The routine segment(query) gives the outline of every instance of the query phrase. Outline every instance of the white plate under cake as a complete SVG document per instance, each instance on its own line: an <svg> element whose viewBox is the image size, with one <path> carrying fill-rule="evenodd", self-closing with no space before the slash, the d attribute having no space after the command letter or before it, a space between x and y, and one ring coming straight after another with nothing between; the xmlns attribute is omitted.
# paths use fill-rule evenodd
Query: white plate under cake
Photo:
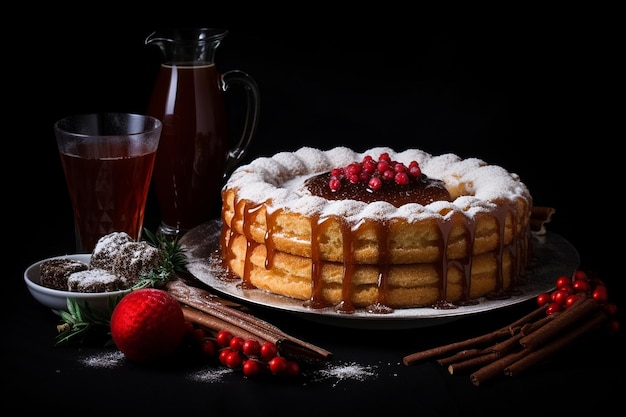
<svg viewBox="0 0 626 417"><path fill-rule="evenodd" d="M187 258L187 269L200 285L206 285L210 291L219 296L223 296L248 305L286 312L311 321L342 327L373 329L404 329L425 327L442 324L481 313L489 312L521 303L531 299L543 292L549 292L555 288L555 277L572 274L579 265L580 259L577 251L567 240L557 234L545 230L532 233L533 249L532 261L518 284L517 290L508 297L497 299L482 297L474 304L461 305L456 308L441 309L432 307L399 308L385 314L370 312L363 308L358 308L347 314L341 311L337 311L331 306L324 308L310 308L301 300L272 293L261 289L243 288L241 279L224 267L221 257L220 238L222 230L222 221L217 219L200 225L184 234L179 242Z"/></svg>

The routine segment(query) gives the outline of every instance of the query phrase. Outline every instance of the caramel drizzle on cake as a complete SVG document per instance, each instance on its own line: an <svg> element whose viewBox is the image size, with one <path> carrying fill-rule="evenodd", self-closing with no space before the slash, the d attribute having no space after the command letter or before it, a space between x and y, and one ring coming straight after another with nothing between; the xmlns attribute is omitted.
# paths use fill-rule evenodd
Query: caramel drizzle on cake
<svg viewBox="0 0 626 417"><path fill-rule="evenodd" d="M352 246L355 234L359 226L353 228L339 216L329 216L325 218L313 217L311 221L312 239L311 245L312 251L312 291L310 299L304 302L305 306L316 309L334 307L336 311L346 313L356 311L351 299L351 279L356 264L352 258ZM431 307L438 309L448 309L463 305L478 303L470 298L472 258L470 254L462 259L450 259L446 256L450 233L455 222L463 222L469 242L473 245L478 217L472 218L458 214L436 222L441 238L440 257L436 263L439 276L439 298ZM320 256L318 240L329 221L333 217L341 223L342 229L344 260L344 277L342 285L342 301L334 306L325 301L322 293L321 266L322 260ZM520 236L515 236L509 245L501 245L495 251L497 270L496 289L485 297L491 299L502 299L510 297L518 285L518 280L528 262L527 254L530 242L530 228ZM390 228L389 221L378 221L376 225L376 233L379 244L380 260L378 266L378 302L366 307L368 313L382 314L393 312L386 302L387 291L388 271L391 264L387 244ZM241 220L244 226L244 234L247 240L248 247L246 251L241 289L253 289L257 288L251 283L249 269L252 264L249 257L258 243L252 238L249 227L252 215L261 208L262 204L253 204L245 200L240 200L237 204L241 207L235 213L243 213L243 218L231 220L235 222ZM463 274L463 293L460 300L453 303L446 300L448 275L451 266L456 266ZM279 209L271 213L266 212L267 233L264 240L267 250L265 265L267 269L272 268L274 256L276 252L273 242L272 234L276 227L276 217L283 211ZM504 240L506 218L509 212L514 212L518 209L511 205L506 204L489 213L477 213L476 216L495 216L498 226L498 234L500 241ZM512 282L507 291L504 287L503 259L505 249L509 252L512 261L511 276ZM223 228L222 242L233 242L231 229L229 239L225 240L226 228ZM231 251L225 251L224 263L228 264ZM513 224L514 231L518 225ZM512 216L515 223L516 215Z"/></svg>

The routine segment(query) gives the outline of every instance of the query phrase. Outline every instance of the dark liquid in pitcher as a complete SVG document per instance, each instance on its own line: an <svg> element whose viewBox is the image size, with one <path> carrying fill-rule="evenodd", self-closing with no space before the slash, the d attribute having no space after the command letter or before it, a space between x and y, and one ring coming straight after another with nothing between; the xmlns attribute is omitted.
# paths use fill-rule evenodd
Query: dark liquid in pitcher
<svg viewBox="0 0 626 417"><path fill-rule="evenodd" d="M219 85L220 77L214 64L201 66L167 65L161 66L147 113L161 120L163 126L153 174L153 184L161 212L162 223L172 228L185 231L194 227L210 219L220 200L220 192L228 147L226 120L223 93Z"/></svg>

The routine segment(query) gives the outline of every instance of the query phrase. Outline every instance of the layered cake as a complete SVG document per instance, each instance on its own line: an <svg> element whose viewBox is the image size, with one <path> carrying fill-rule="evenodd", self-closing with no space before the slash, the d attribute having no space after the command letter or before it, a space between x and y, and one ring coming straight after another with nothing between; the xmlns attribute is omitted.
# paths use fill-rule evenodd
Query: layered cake
<svg viewBox="0 0 626 417"><path fill-rule="evenodd" d="M293 152L283 152L270 157L261 157L235 170L223 188L221 251L225 268L241 280L243 288L254 288L301 300L311 308L331 307L341 312L351 312L358 308L377 313L391 312L395 308L422 307L451 308L464 303L472 303L481 296L504 296L513 290L530 257L530 219L533 199L518 175L475 158L463 159L453 154L434 156L417 148L398 152L386 147L374 148L361 153L342 147L326 150L305 147Z"/></svg>

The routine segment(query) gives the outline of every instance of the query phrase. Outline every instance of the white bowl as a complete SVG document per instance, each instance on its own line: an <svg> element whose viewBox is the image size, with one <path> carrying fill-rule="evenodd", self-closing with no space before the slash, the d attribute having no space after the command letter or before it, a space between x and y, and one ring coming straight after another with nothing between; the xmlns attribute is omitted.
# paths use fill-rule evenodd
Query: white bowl
<svg viewBox="0 0 626 417"><path fill-rule="evenodd" d="M90 307L103 311L107 311L110 297L117 297L131 291L130 289L107 292L91 293L85 293L57 290L40 285L40 265L47 260L61 258L67 258L83 262L89 264L91 255L89 254L73 254L45 259L35 263L27 268L24 273L24 279L31 294L35 299L45 306L51 308L57 315L60 310L67 311L67 299L70 298L75 300L82 304L88 303Z"/></svg>

